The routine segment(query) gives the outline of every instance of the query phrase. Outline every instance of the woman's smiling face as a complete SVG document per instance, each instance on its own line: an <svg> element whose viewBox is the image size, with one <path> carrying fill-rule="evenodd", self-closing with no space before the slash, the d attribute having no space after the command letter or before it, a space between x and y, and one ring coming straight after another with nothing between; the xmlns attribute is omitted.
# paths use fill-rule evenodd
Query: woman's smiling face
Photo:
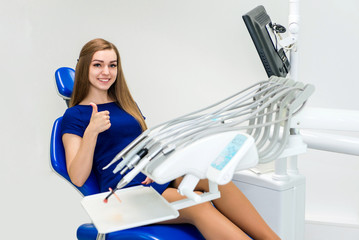
<svg viewBox="0 0 359 240"><path fill-rule="evenodd" d="M89 70L90 91L107 91L115 81L117 76L117 58L116 54L114 50L102 50L98 51L93 55Z"/></svg>

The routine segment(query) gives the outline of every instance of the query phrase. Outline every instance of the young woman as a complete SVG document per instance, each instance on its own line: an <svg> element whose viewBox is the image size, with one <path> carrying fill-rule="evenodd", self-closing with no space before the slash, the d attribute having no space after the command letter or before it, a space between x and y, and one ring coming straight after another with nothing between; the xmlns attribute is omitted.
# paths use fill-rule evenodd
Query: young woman
<svg viewBox="0 0 359 240"><path fill-rule="evenodd" d="M113 158L119 152L146 129L146 124L142 115L131 95L127 86L122 70L119 52L113 44L103 39L93 39L82 48L76 68L74 89L70 104L63 117L62 130L62 138L66 155L67 169L72 182L78 186L82 186L93 169L100 186L101 191L107 191L109 187L114 188L123 176L119 174L115 176L112 172L114 165L104 171L102 170ZM222 197L213 201L213 205L208 202L180 210L180 216L176 219L165 222L167 223L189 223L195 225L206 239L250 239L248 235L255 239L279 239L277 235L272 231L247 199L232 182L218 187ZM176 191L182 179L177 179L170 183L159 186L140 172L127 187L142 184L150 184L166 199L170 202L185 198ZM198 194L209 190L207 180L201 180L197 186Z"/></svg>

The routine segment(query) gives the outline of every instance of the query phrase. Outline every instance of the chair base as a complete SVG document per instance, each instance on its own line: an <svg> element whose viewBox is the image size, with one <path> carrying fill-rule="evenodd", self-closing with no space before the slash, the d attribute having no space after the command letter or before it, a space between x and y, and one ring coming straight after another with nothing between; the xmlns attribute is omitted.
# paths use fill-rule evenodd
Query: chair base
<svg viewBox="0 0 359 240"><path fill-rule="evenodd" d="M191 240L204 240L204 238L198 230L193 225L187 224L175 224L171 225L163 224L157 224L155 225L143 226L110 233L106 235L106 240L155 240L184 240L182 239ZM82 224L77 230L77 240L96 240L97 234L97 230L93 224Z"/></svg>

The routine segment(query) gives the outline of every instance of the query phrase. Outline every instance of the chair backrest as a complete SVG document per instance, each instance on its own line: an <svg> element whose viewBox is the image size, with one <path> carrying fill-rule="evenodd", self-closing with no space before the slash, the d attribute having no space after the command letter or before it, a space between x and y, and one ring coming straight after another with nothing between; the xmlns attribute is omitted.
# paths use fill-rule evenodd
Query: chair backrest
<svg viewBox="0 0 359 240"><path fill-rule="evenodd" d="M93 172L91 173L89 177L85 183L82 187L78 187L73 184L72 183L68 174L66 164L65 153L62 141L61 130L61 125L62 117L57 118L53 125L51 137L50 152L50 164L53 170L73 185L77 189L79 190L81 194L85 196L94 194L99 193L99 187L95 176ZM59 68L56 72L55 77L59 95L64 98L65 101L68 101L71 96L72 88L73 90L74 74L74 70L70 68Z"/></svg>

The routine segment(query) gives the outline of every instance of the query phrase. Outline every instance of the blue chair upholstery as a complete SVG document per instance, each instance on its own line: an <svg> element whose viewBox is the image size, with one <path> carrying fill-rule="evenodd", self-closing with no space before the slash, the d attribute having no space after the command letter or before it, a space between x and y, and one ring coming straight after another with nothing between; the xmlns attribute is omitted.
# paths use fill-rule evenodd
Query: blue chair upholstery
<svg viewBox="0 0 359 240"><path fill-rule="evenodd" d="M196 228L189 224L178 224L170 225L159 224L153 225L139 227L106 234L106 240L202 240L204 239ZM83 224L78 228L77 233L77 238L80 240L96 240L97 231L93 224Z"/></svg>
<svg viewBox="0 0 359 240"><path fill-rule="evenodd" d="M106 240L124 240L128 239L139 240L194 240L204 239L200 232L193 226L189 224L175 224L171 225L161 224L154 224L156 225L151 225L128 229L107 234L106 236ZM53 170L70 183L84 196L86 196L99 193L99 187L95 176L92 172L88 179L82 187L78 187L72 184L67 172L64 148L62 143L61 126L62 117L55 120L52 130L50 148L50 163ZM67 102L71 95L74 75L74 70L70 68L61 68L56 71L55 78L59 93ZM93 224L90 223L79 226L77 230L77 240L95 240L98 234L97 230ZM67 86L69 83L71 86Z"/></svg>

